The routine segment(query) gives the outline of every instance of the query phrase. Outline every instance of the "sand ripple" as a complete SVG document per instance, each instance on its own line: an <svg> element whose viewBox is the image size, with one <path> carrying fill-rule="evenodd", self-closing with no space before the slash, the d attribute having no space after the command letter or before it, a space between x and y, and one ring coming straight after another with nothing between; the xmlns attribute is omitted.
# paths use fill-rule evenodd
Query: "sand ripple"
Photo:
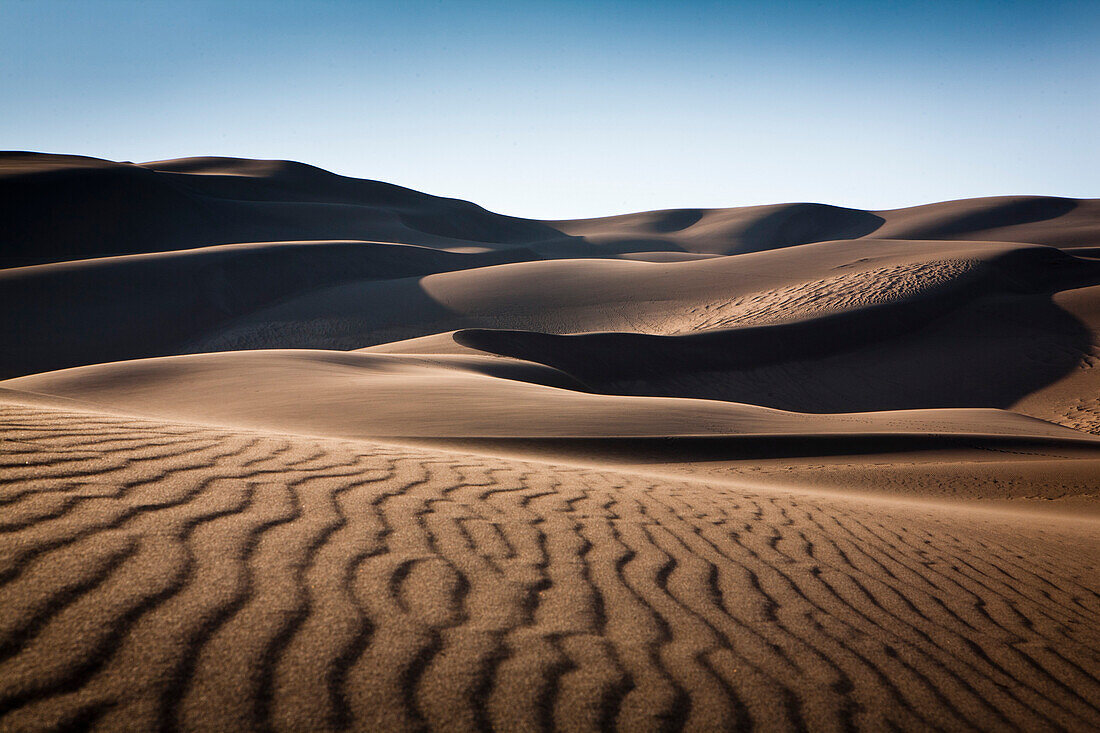
<svg viewBox="0 0 1100 733"><path fill-rule="evenodd" d="M869 505L830 497L747 490L617 472L354 442L249 433L32 407L6 406L0 463L0 726L5 730L94 725L102 729L549 729L850 729L1096 729L1100 723L1100 581L1097 534L1073 525L914 505Z"/></svg>

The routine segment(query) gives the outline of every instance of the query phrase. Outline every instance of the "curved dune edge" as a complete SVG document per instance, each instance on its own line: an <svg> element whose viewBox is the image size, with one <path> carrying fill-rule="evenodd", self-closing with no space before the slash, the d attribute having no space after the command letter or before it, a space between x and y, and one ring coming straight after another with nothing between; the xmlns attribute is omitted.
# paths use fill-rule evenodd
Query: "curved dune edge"
<svg viewBox="0 0 1100 733"><path fill-rule="evenodd" d="M1000 437L1100 444L1100 438L1000 409L909 410L872 413L805 414L710 400L593 394L546 384L568 385L572 378L549 367L522 361L463 355L386 354L305 350L275 350L214 353L138 360L69 369L3 381L1 389L68 399L122 413L225 426L347 438L544 438L862 436L870 435Z"/></svg>
<svg viewBox="0 0 1100 733"><path fill-rule="evenodd" d="M442 249L530 247L548 257L610 255L658 250L699 254L736 254L769 250L834 239L875 238L1010 241L1065 247L1094 247L1100 235L1100 200L1035 196L1006 196L942 202L888 211L866 211L814 203L791 203L721 209L690 209L647 212L575 221L537 221L495 214L469 202L435 196L380 182L349 178L298 162L225 158L189 158L133 165L86 157L9 151L0 153L0 211L10 232L10 246L0 258L3 267L243 242L354 239L425 245ZM102 219L106 211L111 225L98 231L84 225L89 218ZM65 201L71 216L53 216L57 201Z"/></svg>
<svg viewBox="0 0 1100 733"><path fill-rule="evenodd" d="M555 259L518 262L380 282L359 280L312 289L222 323L188 346L194 352L285 347L353 349L462 329L479 328L537 331L556 334L617 331L656 335L685 335L724 329L767 326L827 316L858 316L864 310L895 308L909 324L990 294L1044 290L1061 284L1052 281L1100 277L1097 265L1052 248L1015 243L876 240L825 241L770 251L690 261L652 262L611 259ZM904 324L875 330L876 339L896 335Z"/></svg>
<svg viewBox="0 0 1100 733"><path fill-rule="evenodd" d="M0 341L20 345L0 355L0 375L17 376L66 367L175 353L187 342L204 339L221 325L291 297L349 281L374 282L455 271L533 258L535 254L518 249L497 253L460 254L414 245L359 241L279 241L202 247L177 251L137 254L0 269L0 308L23 316L0 323Z"/></svg>
<svg viewBox="0 0 1100 733"><path fill-rule="evenodd" d="M1100 582L1096 526L911 505L885 505L779 491L374 444L262 434L66 410L4 405L0 497L0 727L361 729L492 728L642 729L664 725L712 730L729 725L819 729L1096 728L1100 683L1090 672L1100 664Z"/></svg>

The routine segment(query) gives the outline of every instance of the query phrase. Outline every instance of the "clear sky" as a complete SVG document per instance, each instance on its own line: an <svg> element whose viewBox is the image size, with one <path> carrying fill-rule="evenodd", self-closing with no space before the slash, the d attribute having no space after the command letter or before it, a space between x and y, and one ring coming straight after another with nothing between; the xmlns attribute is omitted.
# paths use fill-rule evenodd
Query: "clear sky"
<svg viewBox="0 0 1100 733"><path fill-rule="evenodd" d="M887 208L961 197L1016 193L1100 197L1100 0L1077 2L892 2L888 0L820 2L522 2L372 2L0 0L0 147L140 161L199 155L295 159L347 174L475 201L493 211L540 218L572 218L660 208L730 206L791 201L817 201L866 208Z"/></svg>

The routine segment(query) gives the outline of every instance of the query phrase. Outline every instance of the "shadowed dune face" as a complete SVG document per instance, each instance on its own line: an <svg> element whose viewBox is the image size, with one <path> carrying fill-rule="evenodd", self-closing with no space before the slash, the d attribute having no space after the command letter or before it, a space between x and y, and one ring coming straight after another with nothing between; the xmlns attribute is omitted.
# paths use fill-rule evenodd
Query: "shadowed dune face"
<svg viewBox="0 0 1100 733"><path fill-rule="evenodd" d="M1067 246L1094 246L1100 231L1100 202L1038 197L1005 197L959 201L878 212L807 203L706 210L674 210L577 221L540 222L495 214L467 202L436 197L384 183L348 178L300 163L219 158L192 158L135 165L74 156L0 152L0 215L7 224L0 237L0 267L248 242L349 239L414 244L443 248L478 246L498 249L527 245L550 257L583 257L655 250L727 254L760 251L813 242L860 237L1010 241Z"/></svg>
<svg viewBox="0 0 1100 733"><path fill-rule="evenodd" d="M21 153L0 153L0 214L7 224L2 241L0 267L248 242L350 239L447 247L482 244L506 247L562 236L543 223L496 215L468 202L436 197L380 182L346 178L304 164L279 161L243 161L235 159L188 159L141 165L115 163L88 158Z"/></svg>
<svg viewBox="0 0 1100 733"><path fill-rule="evenodd" d="M653 371L638 380L616 378L603 386L616 391L742 401L747 400L773 407L813 412L831 412L843 406L869 411L937 407L996 406L1006 408L1076 372L1093 354L1092 334L1064 310L1052 303L1046 295L984 298L892 339L851 343L850 348L821 350L817 353L771 363L759 361L725 369L684 369L662 373ZM824 334L819 341L830 343Z"/></svg>
<svg viewBox="0 0 1100 733"><path fill-rule="evenodd" d="M2 381L0 387L19 395L43 395L70 400L98 409L254 429L355 438L386 437L435 438L601 438L715 435L917 435L925 433L981 438L993 435L1088 442L1100 440L1065 428L999 410L975 410L813 415L784 412L747 404L699 400L604 395L581 392L569 373L521 360L501 360L488 357L290 350L233 352L130 361L64 370Z"/></svg>
<svg viewBox="0 0 1100 733"><path fill-rule="evenodd" d="M565 336L527 332L469 330L457 332L453 338L461 345L501 355L543 363L571 374L596 389L631 394L654 394L756 403L781 409L811 412L993 406L1008 408L1029 395L1059 381L1093 359L1092 332L1044 295L987 297L946 313L917 307L889 308L811 319L792 324L728 330L691 336L653 336L641 334L600 334Z"/></svg>
<svg viewBox="0 0 1100 733"><path fill-rule="evenodd" d="M872 242L856 241L823 243L735 257L676 262L637 262L578 260L535 262L428 276L414 282L352 283L309 293L242 317L202 343L200 350L292 346L315 348L349 348L377 343L374 333L403 327L407 338L472 327L565 333L616 331L669 335L789 321L905 301L949 308L959 291L988 289L990 279L999 279L999 287L1035 289L1058 287L1045 281L1047 271L1069 270L1065 278L1080 278L1096 268L1047 249L990 243ZM385 304L397 300L420 302L426 294L446 313L411 311L397 319L387 318ZM297 325L303 314L324 325L326 333L340 332L342 341L329 340L322 332L313 337ZM1022 262L1008 268L996 263L1018 249Z"/></svg>
<svg viewBox="0 0 1100 733"><path fill-rule="evenodd" d="M5 221L0 263L3 268L108 255L167 250L195 246L192 242L207 243L212 235L210 217L199 200L182 190L154 184L155 174L135 166L69 156L2 154L0 161L0 216Z"/></svg>
<svg viewBox="0 0 1100 733"><path fill-rule="evenodd" d="M550 222L563 232L584 238L611 253L631 248L727 254L739 254L834 239L870 237L878 239L930 239L1004 241L1071 247L1091 247L1100 237L1100 201L1037 196L1019 196L951 201L893 210L869 211L806 203L705 210L670 210L574 221Z"/></svg>
<svg viewBox="0 0 1100 733"><path fill-rule="evenodd" d="M0 481L0 730L1098 730L1100 719L1100 201L1025 196L962 200L876 213L812 203L649 212L581 221L539 222L498 215L475 205L288 162L195 157L135 165L72 156L2 153L0 160Z"/></svg>
<svg viewBox="0 0 1100 733"><path fill-rule="evenodd" d="M874 235L880 237L947 239L983 239L1040 243L1069 248L1093 246L1100 236L1096 226L1096 218L1100 211L1098 201L1032 196L1019 196L946 202L889 211L878 212L887 221Z"/></svg>
<svg viewBox="0 0 1100 733"><path fill-rule="evenodd" d="M872 213L819 204L793 204L779 209L752 222L744 231L742 238L744 251L758 251L836 239L855 239L875 232L883 222L882 218Z"/></svg>
<svg viewBox="0 0 1100 733"><path fill-rule="evenodd" d="M873 233L883 224L883 218L870 212L818 204L791 204L712 210L674 210L633 214L589 220L552 222L564 232L581 236L611 251L622 251L634 244L639 249L682 249L692 252L716 254L734 254L763 251L814 242L838 239L853 239Z"/></svg>
<svg viewBox="0 0 1100 733"><path fill-rule="evenodd" d="M806 412L837 412L854 405L863 410L993 406L1006 408L1072 373L1093 357L1094 329L1054 303L1048 293L1098 276L1095 267L1049 249L1014 249L992 258L984 268L971 261L965 269L941 268L948 276L906 289L895 275L893 297L876 300L858 278L855 303L845 303L840 279L810 292L841 308L777 324L705 330L685 335L618 333L559 335L521 331L466 330L455 333L454 340L462 346L552 365L601 390L727 400ZM769 311L772 318L797 314L797 310ZM740 312L742 319L752 323L752 312Z"/></svg>
<svg viewBox="0 0 1100 733"><path fill-rule="evenodd" d="M347 241L343 242L286 242L220 246L175 252L105 258L0 270L0 309L25 316L0 323L0 339L20 347L0 357L0 374L11 376L78 365L176 353L190 341L205 337L210 331L244 314L289 297L346 281L377 281L484 266L534 255L520 250L474 254L460 254L409 245Z"/></svg>
<svg viewBox="0 0 1100 733"><path fill-rule="evenodd" d="M1005 198L1003 202L993 203L983 208L962 208L947 215L940 214L935 221L924 223L923 228L917 221L911 224L922 236L930 238L952 238L969 234L978 231L984 231L1048 221L1066 215L1077 207L1077 202L1071 199L1038 197ZM893 227L902 228L907 220L919 219L912 212L905 215L897 215L897 221L891 221Z"/></svg>

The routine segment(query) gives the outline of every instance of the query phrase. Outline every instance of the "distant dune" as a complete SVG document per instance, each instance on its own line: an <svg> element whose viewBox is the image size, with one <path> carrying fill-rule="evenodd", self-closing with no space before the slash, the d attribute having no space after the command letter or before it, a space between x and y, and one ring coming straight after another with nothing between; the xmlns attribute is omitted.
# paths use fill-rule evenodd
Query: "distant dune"
<svg viewBox="0 0 1100 733"><path fill-rule="evenodd" d="M862 238L1009 241L1065 247L1096 247L1100 227L1100 201L1030 196L973 199L876 212L805 203L718 209L672 210L572 221L534 221L496 214L464 201L433 196L385 183L343 177L302 163L221 158L194 158L138 164L114 162L77 156L0 152L0 210L6 223L2 265L14 266L250 242L318 240L365 240L448 248L504 249L527 246L549 257L594 257L636 252L663 251L712 254L739 254L836 239Z"/></svg>
<svg viewBox="0 0 1100 733"><path fill-rule="evenodd" d="M0 729L437 730L745 730L1098 730L1100 717L1100 201L1028 196L951 201L889 211L864 211L814 203L648 212L577 221L535 221L495 214L475 205L284 161L196 158L135 164L64 155L0 153L0 504Z"/></svg>

